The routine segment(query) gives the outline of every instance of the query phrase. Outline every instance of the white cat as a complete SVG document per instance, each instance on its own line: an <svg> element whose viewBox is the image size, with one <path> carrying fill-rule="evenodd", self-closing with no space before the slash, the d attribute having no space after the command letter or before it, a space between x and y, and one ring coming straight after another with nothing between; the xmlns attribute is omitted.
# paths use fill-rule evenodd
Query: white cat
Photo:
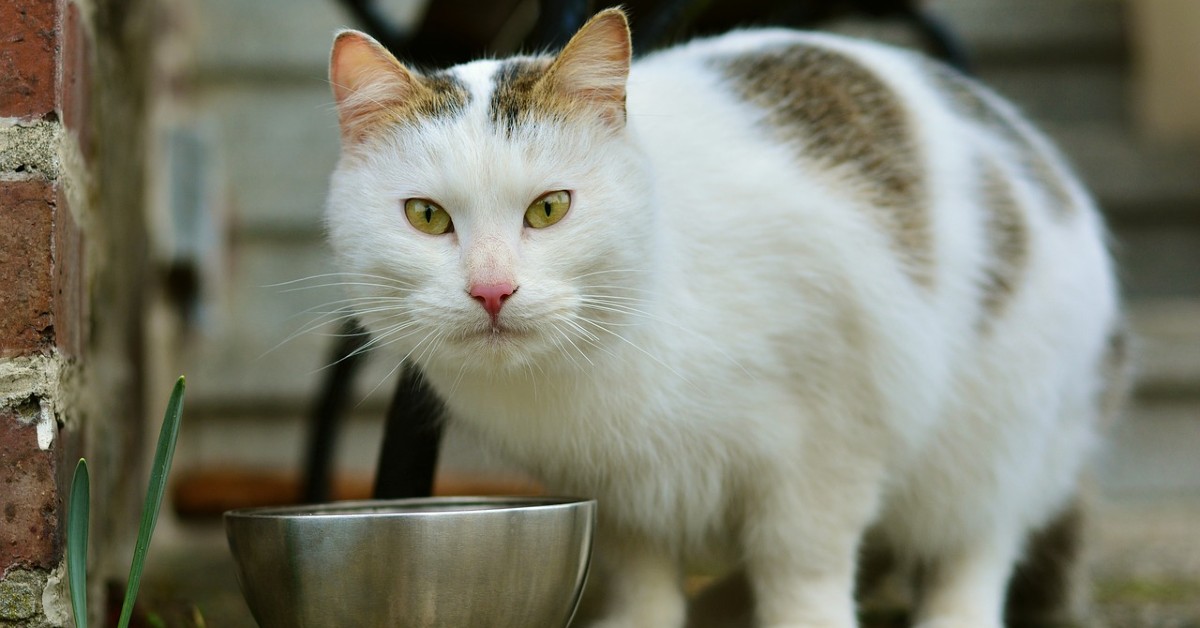
<svg viewBox="0 0 1200 628"><path fill-rule="evenodd" d="M628 26L620 10L595 15L557 56L478 61L426 76L406 68L366 35L347 30L337 36L330 67L344 143L328 199L328 228L343 270L356 280L362 320L377 340L418 365L455 420L560 492L600 499L600 560L618 572L602 627L679 628L687 619L681 575L688 564L721 560L744 571L755 597L757 624L767 628L854 627L856 558L867 529L925 574L914 619L921 628L1000 627L1007 583L1030 535L1071 509L1082 469L1122 369L1118 298L1100 215L1052 148L1007 104L975 84L913 53L835 36L779 30L748 30L672 48L631 63Z"/></svg>

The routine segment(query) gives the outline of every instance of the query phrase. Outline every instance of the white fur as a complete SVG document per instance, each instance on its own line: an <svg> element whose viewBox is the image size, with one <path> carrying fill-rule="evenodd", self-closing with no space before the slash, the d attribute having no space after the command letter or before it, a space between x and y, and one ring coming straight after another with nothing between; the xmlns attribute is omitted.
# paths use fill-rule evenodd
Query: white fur
<svg viewBox="0 0 1200 628"><path fill-rule="evenodd" d="M1028 530L1045 522L1071 497L1092 438L1100 356L1119 308L1099 218L1076 183L1077 212L1057 219L1044 196L1011 165L1010 149L982 128L955 115L908 54L850 40L782 31L747 31L678 47L634 63L628 82L628 128L617 135L598 125L550 126L508 138L487 119L493 61L475 62L454 70L473 92L467 112L379 138L368 152L345 155L332 179L328 217L331 239L345 271L379 277L360 280L364 321L394 356L416 360L457 421L544 480L551 490L599 498L602 557L624 573L605 627L676 628L684 621L679 571L691 561L720 559L745 567L757 594L759 623L769 628L852 627L855 556L863 531L874 524L903 554L939 568L918 615L920 626L998 627L1004 584ZM929 178L936 267L932 288L914 284L855 189L814 165L807 167L754 122L759 113L733 95L704 60L721 51L750 50L788 40L834 47L876 70L908 105ZM979 332L981 271L985 249L978 187L980 154L998 157L1015 183L1033 237L1019 290L987 334ZM452 215L456 233L429 237L406 223L402 201L413 196L434 199ZM521 227L525 207L545 191L571 189L574 205L562 222L541 231ZM510 280L520 288L503 306L500 333L466 287L480 278Z"/></svg>

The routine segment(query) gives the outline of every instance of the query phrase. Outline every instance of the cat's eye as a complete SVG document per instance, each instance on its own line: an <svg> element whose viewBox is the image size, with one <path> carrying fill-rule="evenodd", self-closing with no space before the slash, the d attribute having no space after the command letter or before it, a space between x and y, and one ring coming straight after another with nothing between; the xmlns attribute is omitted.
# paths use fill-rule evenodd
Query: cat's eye
<svg viewBox="0 0 1200 628"><path fill-rule="evenodd" d="M413 198L405 202L405 214L410 223L420 231L433 235L440 235L454 230L450 216L447 212L435 203L426 199Z"/></svg>
<svg viewBox="0 0 1200 628"><path fill-rule="evenodd" d="M550 192L540 197L529 206L525 213L525 221L528 226L538 229L544 228L559 222L565 215L570 208L571 196L567 190Z"/></svg>

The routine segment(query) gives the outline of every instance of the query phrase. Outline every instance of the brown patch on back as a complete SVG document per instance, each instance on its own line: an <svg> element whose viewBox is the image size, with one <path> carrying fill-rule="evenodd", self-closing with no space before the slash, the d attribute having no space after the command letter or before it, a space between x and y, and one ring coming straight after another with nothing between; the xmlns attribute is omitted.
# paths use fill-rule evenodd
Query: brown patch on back
<svg viewBox="0 0 1200 628"><path fill-rule="evenodd" d="M986 88L951 68L939 63L930 62L925 65L939 92L946 95L960 114L978 122L1009 143L1017 151L1023 173L1047 196L1056 216L1065 217L1074 212L1076 206L1066 182L1064 173L1055 167L1046 151L1034 143L1027 132L1020 128L1015 122L989 102Z"/></svg>
<svg viewBox="0 0 1200 628"><path fill-rule="evenodd" d="M889 235L912 280L929 288L934 282L932 234L918 150L903 106L893 91L872 72L844 54L808 45L795 44L728 57L715 58L713 63L733 85L741 97L766 111L764 123L798 148L804 158L851 175L855 185L863 189L870 204L880 210L874 216Z"/></svg>
<svg viewBox="0 0 1200 628"><path fill-rule="evenodd" d="M987 249L987 258L983 270L983 293L982 306L984 318L980 321L980 329L986 329L992 320L1000 316L1018 288L1019 282L1028 262L1030 243L1029 227L1023 215L1011 182L996 163L989 161L983 164L981 187L983 208L985 212L985 234Z"/></svg>

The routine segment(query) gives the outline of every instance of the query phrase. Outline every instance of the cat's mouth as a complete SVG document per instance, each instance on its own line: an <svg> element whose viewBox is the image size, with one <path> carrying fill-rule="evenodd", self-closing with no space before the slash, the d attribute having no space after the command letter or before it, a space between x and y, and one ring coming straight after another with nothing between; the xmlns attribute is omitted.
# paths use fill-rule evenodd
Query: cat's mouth
<svg viewBox="0 0 1200 628"><path fill-rule="evenodd" d="M500 321L476 329L464 335L468 339L490 343L513 342L532 335L533 331L524 327L520 327Z"/></svg>

